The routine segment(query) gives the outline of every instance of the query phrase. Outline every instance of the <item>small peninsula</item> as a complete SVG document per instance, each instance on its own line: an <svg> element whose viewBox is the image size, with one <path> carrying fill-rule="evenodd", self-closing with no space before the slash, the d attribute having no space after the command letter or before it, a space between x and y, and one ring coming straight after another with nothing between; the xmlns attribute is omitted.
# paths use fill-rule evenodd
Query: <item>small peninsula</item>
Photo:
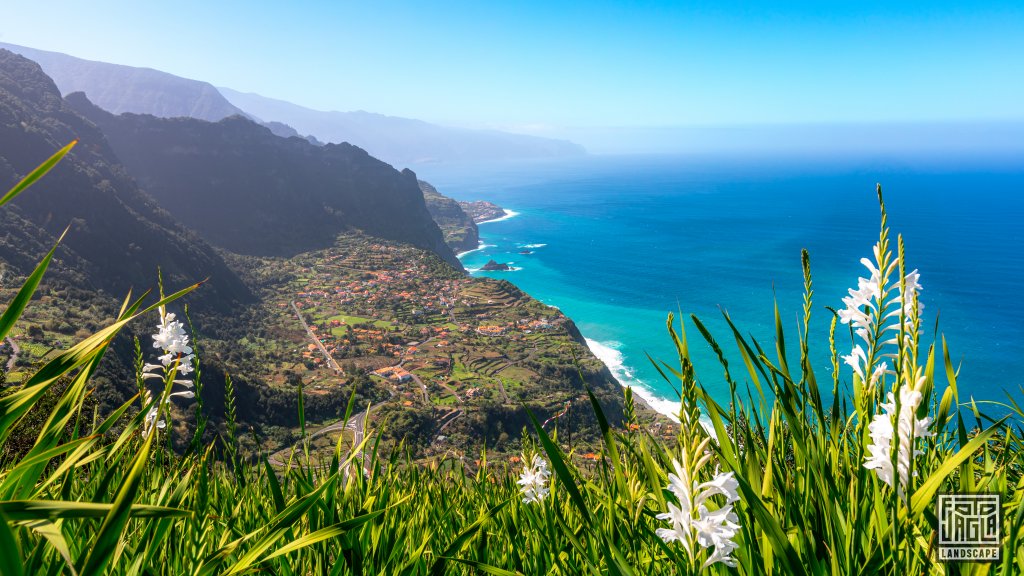
<svg viewBox="0 0 1024 576"><path fill-rule="evenodd" d="M467 215L471 217L476 224L504 217L507 215L506 211L501 207L491 202L485 201L477 201L469 202L461 201L457 203Z"/></svg>

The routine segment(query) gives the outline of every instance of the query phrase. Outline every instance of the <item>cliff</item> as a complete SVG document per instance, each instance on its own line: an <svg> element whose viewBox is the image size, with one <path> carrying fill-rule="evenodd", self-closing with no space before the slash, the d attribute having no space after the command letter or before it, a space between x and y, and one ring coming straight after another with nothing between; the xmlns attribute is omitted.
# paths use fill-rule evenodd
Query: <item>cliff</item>
<svg viewBox="0 0 1024 576"><path fill-rule="evenodd" d="M441 229L447 244L456 252L462 252L475 249L479 246L479 235L477 227L472 218L465 213L458 202L441 194L430 184L421 180L418 183L431 216Z"/></svg>
<svg viewBox="0 0 1024 576"><path fill-rule="evenodd" d="M28 273L69 223L72 227L59 253L56 267L80 289L93 285L120 297L128 290L155 287L158 266L168 286L184 286L210 277L208 284L194 296L215 310L230 310L236 303L251 301L252 295L211 246L178 223L136 184L121 165L101 131L66 105L53 81L34 62L0 48L0 189L6 190L69 141L77 139L81 142L48 176L0 212L3 224L0 240L0 259L20 273Z"/></svg>
<svg viewBox="0 0 1024 576"><path fill-rule="evenodd" d="M208 83L184 78L148 68L139 68L86 60L63 54L4 43L0 43L0 47L12 51L36 62L55 83L61 94L83 92L100 107L114 113L147 113L162 117L191 117L214 121L243 112L225 99L216 88Z"/></svg>
<svg viewBox="0 0 1024 576"><path fill-rule="evenodd" d="M383 239L400 241L434 252L460 271L461 266L428 212L414 172L399 171L350 144L316 146L300 138L282 138L245 117L233 116L214 123L188 118L167 119L135 114L114 115L91 104L81 92L67 96L70 105L102 129L125 166L170 213L215 245L242 255L289 256L329 246L340 232L358 230Z"/></svg>

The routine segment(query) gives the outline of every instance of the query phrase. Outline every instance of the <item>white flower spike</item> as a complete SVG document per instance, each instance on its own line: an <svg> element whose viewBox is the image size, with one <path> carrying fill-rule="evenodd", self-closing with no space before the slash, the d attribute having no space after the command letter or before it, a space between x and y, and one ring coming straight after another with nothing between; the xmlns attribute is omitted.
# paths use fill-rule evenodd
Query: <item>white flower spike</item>
<svg viewBox="0 0 1024 576"><path fill-rule="evenodd" d="M672 462L674 472L668 474L669 482L667 489L678 499L679 505L668 501L666 513L658 514L655 518L669 521L669 528L657 528L656 534L667 543L680 542L691 557L695 551L694 544L698 544L703 548L714 548L703 564L704 568L718 562L731 566L737 565L729 554L739 546L733 541L739 530L738 518L733 512L732 504L740 499L738 491L739 484L733 472L716 472L710 482L698 483L695 477L711 458L707 454L698 459L691 474L688 455L684 454L683 464L676 460ZM725 505L715 510L710 510L703 504L716 496L725 496ZM706 445L706 440L694 451L700 455Z"/></svg>
<svg viewBox="0 0 1024 576"><path fill-rule="evenodd" d="M540 502L548 495L549 491L547 484L550 473L547 467L547 462L539 455L534 455L530 464L524 467L519 480L517 482L524 497L523 502L527 504ZM528 461L524 455L523 461Z"/></svg>
<svg viewBox="0 0 1024 576"><path fill-rule="evenodd" d="M896 413L896 403L892 392L887 394L888 402L880 404L885 413L875 415L868 427L872 441L868 448L869 455L865 459L864 468L875 470L877 477L890 486L895 487L899 496L906 501L906 490L909 482L911 462L912 457L921 454L921 450L915 450L913 446L917 439L933 435L928 429L932 421L930 417L916 419L916 411L922 399L922 393L905 385L900 390L900 404L898 417ZM897 467L894 474L891 455L894 439L898 450L896 459ZM894 478L898 474L899 484L894 486Z"/></svg>
<svg viewBox="0 0 1024 576"><path fill-rule="evenodd" d="M176 320L174 313L169 313L162 307L160 307L161 319L157 327L157 333L152 335L154 348L160 349L164 354L158 358L161 364L146 363L142 368L142 379L166 379L173 368L179 377L194 372L192 363L194 358L193 349L189 345L189 338L182 323ZM166 423L162 420L157 421L158 407L153 407L146 415L144 432L147 436L157 429L166 428ZM170 393L167 400L173 397L188 399L195 398L195 393L188 389L194 387L191 379L173 379L172 384L182 386L187 389ZM147 405L152 399L148 390L144 393Z"/></svg>

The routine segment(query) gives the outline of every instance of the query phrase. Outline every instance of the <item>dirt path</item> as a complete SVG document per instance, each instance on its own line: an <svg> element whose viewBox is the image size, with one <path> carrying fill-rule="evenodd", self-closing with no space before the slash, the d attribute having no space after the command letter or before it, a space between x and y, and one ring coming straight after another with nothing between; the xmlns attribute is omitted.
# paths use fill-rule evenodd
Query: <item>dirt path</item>
<svg viewBox="0 0 1024 576"><path fill-rule="evenodd" d="M8 337L6 339L7 343L11 346L12 353L6 364L5 370L8 374L13 370L14 366L19 354L20 350L19 346L15 342L12 338Z"/></svg>
<svg viewBox="0 0 1024 576"><path fill-rule="evenodd" d="M463 399L458 395L456 391L452 388L445 382L438 383L444 388L451 394L452 394L459 403L464 403Z"/></svg>
<svg viewBox="0 0 1024 576"><path fill-rule="evenodd" d="M447 414L440 419L444 422L437 431L436 435L441 435L445 429L455 420L463 415L463 410L455 410ZM448 419L445 421L443 420Z"/></svg>

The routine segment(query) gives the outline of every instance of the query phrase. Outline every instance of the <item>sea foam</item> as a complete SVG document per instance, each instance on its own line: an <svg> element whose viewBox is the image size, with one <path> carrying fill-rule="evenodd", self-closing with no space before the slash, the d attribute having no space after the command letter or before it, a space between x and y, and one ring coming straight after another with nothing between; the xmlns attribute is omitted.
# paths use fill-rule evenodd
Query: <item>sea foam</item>
<svg viewBox="0 0 1024 576"><path fill-rule="evenodd" d="M456 257L460 259L466 255L487 248L492 248L496 246L492 244L486 244L482 241L479 241L477 248L462 252L456 254Z"/></svg>
<svg viewBox="0 0 1024 576"><path fill-rule="evenodd" d="M605 344L589 338L584 339L593 354L606 365L613 376L624 387L629 387L648 404L651 408L675 421L679 422L678 416L680 408L680 402L657 397L644 382L635 377L629 367L625 365L622 353L614 347L614 343Z"/></svg>
<svg viewBox="0 0 1024 576"><path fill-rule="evenodd" d="M511 211L513 210L503 209L504 215L500 217L488 220L485 220L477 223L478 226L482 224L497 222L510 219L520 214L519 212Z"/></svg>

